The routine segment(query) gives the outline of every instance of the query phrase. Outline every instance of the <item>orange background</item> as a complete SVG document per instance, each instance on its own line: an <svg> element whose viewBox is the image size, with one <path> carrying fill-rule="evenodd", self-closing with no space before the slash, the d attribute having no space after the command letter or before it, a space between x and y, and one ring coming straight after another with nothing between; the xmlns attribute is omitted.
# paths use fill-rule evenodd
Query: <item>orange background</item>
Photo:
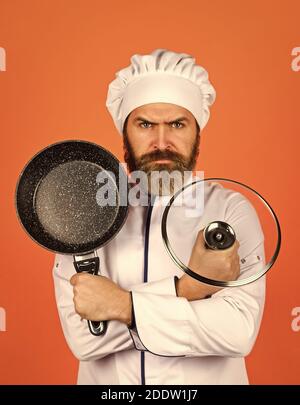
<svg viewBox="0 0 300 405"><path fill-rule="evenodd" d="M55 303L51 270L54 256L31 241L18 224L14 208L14 189L20 171L33 154L49 144L66 139L86 139L108 148L122 161L122 143L105 105L108 84L114 79L115 72L128 65L134 53L145 54L159 47L194 54L198 63L207 69L217 92L217 98L211 112L211 118L203 133L198 170L204 170L206 177L219 176L232 178L244 182L260 191L271 203L280 218L283 234L283 244L279 259L269 274L265 313L257 342L247 361L250 382L254 384L300 384L300 332L291 330L292 308L300 306L299 287L299 222L298 217L299 183L297 169L300 127L299 112L300 72L291 70L292 48L300 46L299 1L248 1L154 0L150 1L52 0L0 0L0 46L6 49L6 72L0 72L1 181L1 236L0 307L6 308L7 332L0 332L0 384L72 384L76 382L77 362L67 347L61 330Z"/></svg>

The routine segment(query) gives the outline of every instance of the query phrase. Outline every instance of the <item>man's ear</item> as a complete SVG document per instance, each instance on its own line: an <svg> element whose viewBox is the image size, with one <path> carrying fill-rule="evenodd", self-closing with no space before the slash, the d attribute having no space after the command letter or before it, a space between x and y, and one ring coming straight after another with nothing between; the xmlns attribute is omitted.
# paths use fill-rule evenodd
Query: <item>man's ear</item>
<svg viewBox="0 0 300 405"><path fill-rule="evenodd" d="M196 119L195 120L196 126L196 130L197 136L199 134L200 137L200 131L201 133L200 127Z"/></svg>
<svg viewBox="0 0 300 405"><path fill-rule="evenodd" d="M126 118L124 123L122 131L123 135L123 136L125 135L126 137L127 133L127 125L129 117L131 113L129 113Z"/></svg>

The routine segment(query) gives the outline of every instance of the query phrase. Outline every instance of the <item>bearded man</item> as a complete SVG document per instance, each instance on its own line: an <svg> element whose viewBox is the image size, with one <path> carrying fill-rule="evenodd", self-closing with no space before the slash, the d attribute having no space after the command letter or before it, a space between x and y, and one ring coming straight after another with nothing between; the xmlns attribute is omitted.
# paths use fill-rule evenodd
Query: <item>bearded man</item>
<svg viewBox="0 0 300 405"><path fill-rule="evenodd" d="M216 94L205 69L195 63L195 59L189 55L164 49L157 49L148 55L133 55L131 65L117 72L116 78L109 86L106 105L123 140L125 160L130 176L137 170L146 174L150 205L129 206L127 221L115 238L97 252L101 265L101 276L86 274L74 274L72 257L57 254L53 271L57 304L62 326L68 345L80 362L77 384L98 384L102 385L123 384L198 384L248 384L244 357L250 353L259 330L264 306L265 288L265 277L247 286L219 288L204 284L185 274L172 262L164 246L161 234L161 221L166 199L181 186L175 180L167 192L163 190L163 182L150 181L152 173L164 171L170 174L176 171L184 184L192 179L192 174L186 179L182 174L194 170L199 153L200 138L209 118L209 109L215 100ZM248 201L238 193L212 183L205 188L203 213L185 222L181 217L174 217L169 227L177 247L176 253L185 260L194 271L211 279L232 280L251 273L264 264L264 244L262 231L256 213ZM232 224L238 239L229 249L214 251L206 248L202 228L215 219ZM100 336L93 336L82 319L108 321L106 333ZM245 268L240 258L249 259Z"/></svg>

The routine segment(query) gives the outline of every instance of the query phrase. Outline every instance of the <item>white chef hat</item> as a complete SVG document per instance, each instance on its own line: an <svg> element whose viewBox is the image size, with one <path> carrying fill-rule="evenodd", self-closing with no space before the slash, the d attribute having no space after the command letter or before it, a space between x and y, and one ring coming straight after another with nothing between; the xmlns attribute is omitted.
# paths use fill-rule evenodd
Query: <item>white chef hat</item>
<svg viewBox="0 0 300 405"><path fill-rule="evenodd" d="M216 97L216 93L214 88L209 81L207 71L202 67L195 64L195 58L185 53L178 53L165 49L157 49L148 55L142 55L136 54L131 57L131 65L121 70L116 73L116 78L109 84L106 105L120 134L122 135L123 125L128 115L136 108L146 104L162 102L175 104L185 108L193 114L198 123L201 130L204 128L209 118L210 113L209 108L214 102Z"/></svg>

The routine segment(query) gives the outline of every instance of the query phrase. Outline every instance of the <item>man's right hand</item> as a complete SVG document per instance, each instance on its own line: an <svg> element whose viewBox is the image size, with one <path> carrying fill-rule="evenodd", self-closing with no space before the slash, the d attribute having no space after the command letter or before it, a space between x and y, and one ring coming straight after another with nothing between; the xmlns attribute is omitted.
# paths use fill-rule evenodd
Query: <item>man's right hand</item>
<svg viewBox="0 0 300 405"><path fill-rule="evenodd" d="M239 257L237 252L239 247L239 242L236 240L234 244L229 248L224 250L214 250L206 248L203 233L203 229L198 233L189 262L188 267L196 273L200 275L211 279L223 281L236 280L240 273ZM216 287L202 283L186 274L184 274L177 282L176 288L178 296L187 298L190 301L202 299L213 294L223 288L221 287Z"/></svg>

